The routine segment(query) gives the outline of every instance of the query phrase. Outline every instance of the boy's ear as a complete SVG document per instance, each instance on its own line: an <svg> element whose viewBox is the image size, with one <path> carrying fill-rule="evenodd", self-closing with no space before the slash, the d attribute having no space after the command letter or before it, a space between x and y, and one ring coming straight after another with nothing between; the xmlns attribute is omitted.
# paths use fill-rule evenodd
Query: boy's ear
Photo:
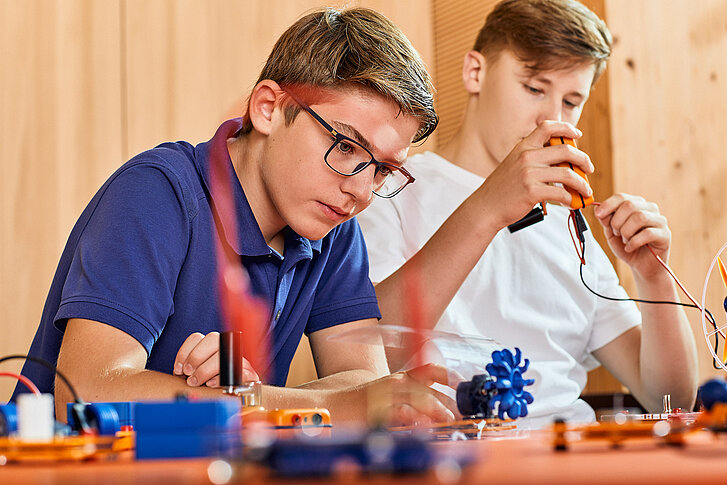
<svg viewBox="0 0 727 485"><path fill-rule="evenodd" d="M480 91L482 79L486 72L486 61L484 56L478 51L473 50L466 53L464 57L462 72L463 85L468 93L473 94L478 94Z"/></svg>
<svg viewBox="0 0 727 485"><path fill-rule="evenodd" d="M270 134L272 127L273 119L273 115L276 105L276 101L283 91L276 82L269 80L263 80L256 85L251 94L247 113L255 130L266 135Z"/></svg>

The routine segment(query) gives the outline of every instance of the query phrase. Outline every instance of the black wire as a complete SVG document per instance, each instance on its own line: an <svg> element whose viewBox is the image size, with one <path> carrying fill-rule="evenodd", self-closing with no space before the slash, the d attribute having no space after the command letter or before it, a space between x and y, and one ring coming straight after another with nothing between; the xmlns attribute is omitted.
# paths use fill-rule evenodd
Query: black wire
<svg viewBox="0 0 727 485"><path fill-rule="evenodd" d="M697 309L701 311L701 308L696 305L680 302L656 300L647 300L635 298L617 298L604 295L598 293L589 287L583 276L583 268L585 264L585 242L581 240L581 263L579 267L579 272L581 281L587 290L596 296L607 300L623 302L630 301L640 303L673 305ZM705 313L708 317L708 321L712 324L713 328L717 331L717 324L711 312L706 308L704 308ZM719 347L718 330L714 335L715 339L714 348L714 354L717 355ZM713 356L712 362L713 368L718 370L722 368L716 364L716 358Z"/></svg>
<svg viewBox="0 0 727 485"><path fill-rule="evenodd" d="M646 300L633 298L618 298L602 295L591 289L585 281L583 275L583 267L585 264L585 240L583 233L588 229L579 210L572 210L569 216L568 221L569 231L571 221L578 236L579 244L575 241L577 254L580 260L580 266L579 270L581 282L591 293L601 298L612 301L632 301L640 303L653 304L667 304L702 310L698 305L679 302ZM714 337L715 341L714 346L714 353L712 361L713 368L720 370L722 367L717 365L717 360L716 356L719 349L719 330L712 314L706 307L704 310L708 320L715 330ZM578 249L579 245L581 249L579 254Z"/></svg>
<svg viewBox="0 0 727 485"><path fill-rule="evenodd" d="M53 371L66 385L72 394L76 403L84 404L84 402L78 395L75 389L65 375L52 364L44 359L32 356L19 354L10 355L0 358L0 363L5 361L19 359L28 360L42 365Z"/></svg>

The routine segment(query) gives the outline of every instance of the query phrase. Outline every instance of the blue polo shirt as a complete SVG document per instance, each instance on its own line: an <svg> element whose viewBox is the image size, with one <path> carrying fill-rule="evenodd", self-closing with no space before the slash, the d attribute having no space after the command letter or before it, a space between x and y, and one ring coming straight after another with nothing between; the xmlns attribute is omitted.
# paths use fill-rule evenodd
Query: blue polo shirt
<svg viewBox="0 0 727 485"><path fill-rule="evenodd" d="M116 327L138 340L148 352L147 369L171 374L176 353L185 339L194 332L222 331L216 276L215 237L237 253L249 274L252 291L269 304L270 366L266 373L269 384L285 386L289 366L302 335L347 322L380 317L374 290L368 276L368 262L364 240L355 218L336 227L321 240L311 241L286 228L284 256L274 251L266 243L232 167L225 141L240 131L240 118L223 123L211 141L194 146L186 142L166 143L133 158L113 174L89 203L72 231L57 269L29 354L56 363L67 320L72 317L93 320ZM232 174L235 213L221 213L210 194L209 162L213 152ZM39 365L27 361L22 372L44 392L53 392L54 375ZM227 236L236 221L238 236L234 241ZM26 391L17 385L15 393Z"/></svg>

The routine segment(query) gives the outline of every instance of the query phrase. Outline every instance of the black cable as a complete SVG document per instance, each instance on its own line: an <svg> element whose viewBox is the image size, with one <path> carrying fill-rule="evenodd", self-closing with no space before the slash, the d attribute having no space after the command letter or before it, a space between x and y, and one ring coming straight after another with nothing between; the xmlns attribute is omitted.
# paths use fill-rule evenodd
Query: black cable
<svg viewBox="0 0 727 485"><path fill-rule="evenodd" d="M78 395L75 389L65 375L52 364L44 359L32 356L19 354L10 355L0 358L0 363L10 360L20 359L32 361L46 367L55 373L66 385L73 396L75 403L84 404L84 402Z"/></svg>
<svg viewBox="0 0 727 485"><path fill-rule="evenodd" d="M581 281L587 290L596 296L611 301L615 301L622 302L631 301L639 303L654 304L665 304L697 309L701 311L701 308L696 305L688 303L670 301L652 300L647 300L635 298L617 298L604 295L598 293L588 286L583 276L583 268L585 264L585 241L581 238L581 263L579 267L579 272ZM712 324L713 328L717 331L717 324L711 312L706 308L704 308L705 313L708 317L708 321ZM718 332L715 332L714 354L717 355L719 347ZM713 356L712 362L713 368L718 370L722 368L716 364L716 358ZM581 235L579 234L579 240Z"/></svg>

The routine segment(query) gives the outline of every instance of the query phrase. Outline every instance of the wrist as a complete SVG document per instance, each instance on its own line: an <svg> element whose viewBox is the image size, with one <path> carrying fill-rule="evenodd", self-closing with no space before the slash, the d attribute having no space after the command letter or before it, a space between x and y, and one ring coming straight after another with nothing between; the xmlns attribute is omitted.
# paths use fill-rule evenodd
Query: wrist
<svg viewBox="0 0 727 485"><path fill-rule="evenodd" d="M659 271L655 271L646 275L637 271L633 271L634 279L640 298L648 300L661 300L674 301L678 300L676 286L672 278L665 269L659 267Z"/></svg>

